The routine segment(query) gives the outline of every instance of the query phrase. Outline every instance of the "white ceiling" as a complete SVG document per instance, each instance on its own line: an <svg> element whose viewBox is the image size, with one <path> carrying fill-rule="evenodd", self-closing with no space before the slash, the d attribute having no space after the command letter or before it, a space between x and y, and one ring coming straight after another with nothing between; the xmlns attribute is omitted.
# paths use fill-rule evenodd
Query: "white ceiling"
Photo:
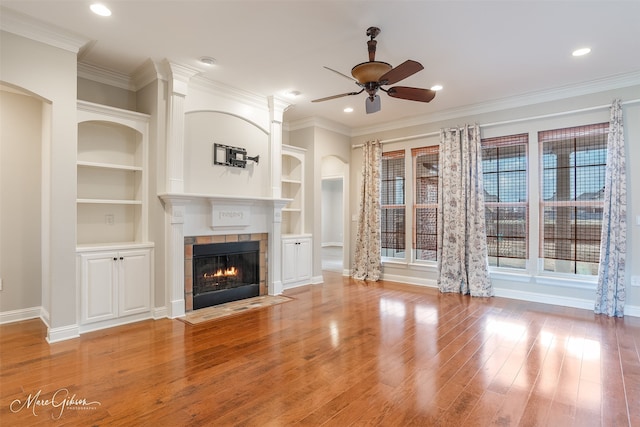
<svg viewBox="0 0 640 427"><path fill-rule="evenodd" d="M282 96L286 91L296 90L302 93L285 114L285 120L290 122L312 117L325 118L352 128L363 128L510 98L585 85L620 76L640 76L639 25L640 1L290 1L237 1L103 0L113 13L109 18L98 17L89 10L90 1L28 0L0 0L0 5L93 40L81 50L79 61L129 76L148 59L159 62L165 60L197 68L208 78L259 95ZM422 63L425 69L397 84L428 88L437 83L445 87L430 104L391 98L381 92L382 111L367 116L364 111L365 93L315 104L309 100L359 89L354 83L323 68L327 66L348 75L352 66L367 60L366 29L371 26L381 27L376 59L397 65L409 58ZM591 46L592 53L584 57L572 57L571 51L582 46ZM197 61L202 55L217 58L217 66L206 68ZM346 114L341 111L346 106L354 106L354 113Z"/></svg>

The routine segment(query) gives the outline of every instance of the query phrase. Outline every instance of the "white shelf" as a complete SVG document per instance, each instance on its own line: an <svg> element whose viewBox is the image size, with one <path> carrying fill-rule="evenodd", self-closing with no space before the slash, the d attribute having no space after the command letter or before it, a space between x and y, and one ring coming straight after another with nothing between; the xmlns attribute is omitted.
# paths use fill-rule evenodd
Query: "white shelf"
<svg viewBox="0 0 640 427"><path fill-rule="evenodd" d="M292 208L286 207L281 210L284 212L301 212L301 209L299 208Z"/></svg>
<svg viewBox="0 0 640 427"><path fill-rule="evenodd" d="M100 168L109 169L121 170L130 171L143 171L142 167L137 166L121 165L117 164L103 163L83 161L78 161L77 164L80 167Z"/></svg>
<svg viewBox="0 0 640 427"><path fill-rule="evenodd" d="M282 178L281 182L283 183L292 184L298 184L298 185L302 184L302 181L297 179Z"/></svg>

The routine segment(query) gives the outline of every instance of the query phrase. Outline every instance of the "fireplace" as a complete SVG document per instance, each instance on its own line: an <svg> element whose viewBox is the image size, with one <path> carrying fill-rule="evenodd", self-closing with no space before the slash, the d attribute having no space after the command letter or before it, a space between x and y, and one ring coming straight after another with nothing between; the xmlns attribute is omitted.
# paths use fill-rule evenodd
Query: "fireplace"
<svg viewBox="0 0 640 427"><path fill-rule="evenodd" d="M256 296L260 295L260 274L259 269L260 241L240 241L239 242L217 243L194 245L192 258L193 270L193 309L197 309Z"/></svg>
<svg viewBox="0 0 640 427"><path fill-rule="evenodd" d="M268 233L251 233L249 234L237 234L185 237L185 262L184 266L185 282L185 311L189 312L197 309L261 295L267 295L267 259Z"/></svg>

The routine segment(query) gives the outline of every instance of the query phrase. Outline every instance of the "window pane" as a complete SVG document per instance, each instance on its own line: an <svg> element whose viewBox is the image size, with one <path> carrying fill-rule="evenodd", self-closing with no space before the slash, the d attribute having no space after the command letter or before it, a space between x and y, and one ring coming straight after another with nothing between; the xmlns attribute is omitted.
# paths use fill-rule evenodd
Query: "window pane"
<svg viewBox="0 0 640 427"><path fill-rule="evenodd" d="M416 261L437 261L437 214L438 192L438 146L425 147L412 149L415 197L414 204L414 222L413 247Z"/></svg>
<svg viewBox="0 0 640 427"><path fill-rule="evenodd" d="M489 261L490 266L517 268L525 268L528 255L528 196L527 173L527 151L528 135L524 134L482 139L482 149L483 179L485 202L485 214Z"/></svg>
<svg viewBox="0 0 640 427"><path fill-rule="evenodd" d="M415 243L416 255L416 260L425 260L436 261L437 246L437 208L417 208L415 221L416 221Z"/></svg>
<svg viewBox="0 0 640 427"><path fill-rule="evenodd" d="M542 232L541 253L544 259L544 269L550 271L580 274L596 275L598 270L600 239L602 219L606 162L607 129L609 125L603 124L540 132L539 139L543 144L542 155L542 215L541 222Z"/></svg>
<svg viewBox="0 0 640 427"><path fill-rule="evenodd" d="M382 256L387 257L405 258L405 177L404 150L391 152L383 153L382 159L381 178L381 234Z"/></svg>
<svg viewBox="0 0 640 427"><path fill-rule="evenodd" d="M382 209L381 216L381 240L383 252L383 256L400 257L404 258L405 246L405 213L404 208L388 208L386 209Z"/></svg>

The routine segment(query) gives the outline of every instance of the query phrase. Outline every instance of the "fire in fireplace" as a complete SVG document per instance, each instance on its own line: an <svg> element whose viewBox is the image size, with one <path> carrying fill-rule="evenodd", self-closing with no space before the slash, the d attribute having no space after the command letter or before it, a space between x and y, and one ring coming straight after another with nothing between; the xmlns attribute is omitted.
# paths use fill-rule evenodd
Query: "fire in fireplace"
<svg viewBox="0 0 640 427"><path fill-rule="evenodd" d="M259 295L259 255L260 245L259 241L243 241L237 242L201 244L193 246L193 309L197 309L252 297Z"/></svg>

